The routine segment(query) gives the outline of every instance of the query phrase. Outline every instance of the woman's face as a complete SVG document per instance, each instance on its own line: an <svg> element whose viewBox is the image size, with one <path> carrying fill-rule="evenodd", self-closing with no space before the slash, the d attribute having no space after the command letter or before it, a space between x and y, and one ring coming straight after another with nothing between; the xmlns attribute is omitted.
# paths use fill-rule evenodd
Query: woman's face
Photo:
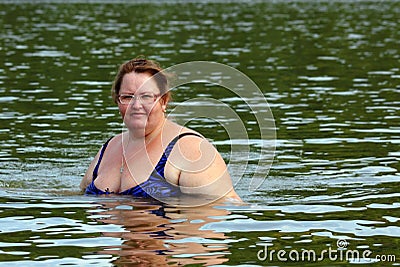
<svg viewBox="0 0 400 267"><path fill-rule="evenodd" d="M119 95L134 95L129 104L123 104L118 101L118 105L121 115L126 126L131 131L135 131L136 134L141 135L146 135L150 133L163 121L165 108L167 103L160 99L160 91L154 79L147 73L138 73L132 72L127 74L123 77L119 93ZM154 99L150 97L154 95Z"/></svg>

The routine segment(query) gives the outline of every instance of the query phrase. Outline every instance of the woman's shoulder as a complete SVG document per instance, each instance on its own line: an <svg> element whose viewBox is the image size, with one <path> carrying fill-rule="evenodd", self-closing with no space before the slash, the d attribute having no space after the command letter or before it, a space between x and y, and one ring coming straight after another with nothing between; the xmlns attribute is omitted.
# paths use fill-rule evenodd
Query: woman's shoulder
<svg viewBox="0 0 400 267"><path fill-rule="evenodd" d="M209 154L210 152L215 153L215 149L208 139L198 132L194 130L177 124L173 122L168 131L170 131L168 140L170 141L177 138L175 146L180 148L174 150L175 153L173 153L175 156L184 157L188 159L198 158L200 154Z"/></svg>
<svg viewBox="0 0 400 267"><path fill-rule="evenodd" d="M198 136L204 138L204 136L200 133L194 130L178 124L172 121L168 121L168 122L165 126L164 132L165 131L167 131L169 133L170 137L174 138L181 135L190 136L190 135L194 136Z"/></svg>
<svg viewBox="0 0 400 267"><path fill-rule="evenodd" d="M118 150L121 145L121 140L123 140L124 136L124 132L117 134L110 137L109 137L103 141L103 144L100 149L99 152L101 152L101 150L106 150L109 152L106 154L110 154L113 151Z"/></svg>
<svg viewBox="0 0 400 267"><path fill-rule="evenodd" d="M109 143L113 144L117 142L121 142L121 140L125 137L126 137L127 132L121 132L121 133L113 135L108 138L105 143Z"/></svg>

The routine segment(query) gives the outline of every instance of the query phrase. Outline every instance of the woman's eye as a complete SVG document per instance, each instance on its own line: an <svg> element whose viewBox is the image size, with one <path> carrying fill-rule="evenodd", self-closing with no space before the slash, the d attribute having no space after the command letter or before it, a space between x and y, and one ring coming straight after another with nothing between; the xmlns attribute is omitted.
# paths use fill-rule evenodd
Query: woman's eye
<svg viewBox="0 0 400 267"><path fill-rule="evenodd" d="M146 100L148 100L152 98L154 96L150 95L141 95L141 99Z"/></svg>

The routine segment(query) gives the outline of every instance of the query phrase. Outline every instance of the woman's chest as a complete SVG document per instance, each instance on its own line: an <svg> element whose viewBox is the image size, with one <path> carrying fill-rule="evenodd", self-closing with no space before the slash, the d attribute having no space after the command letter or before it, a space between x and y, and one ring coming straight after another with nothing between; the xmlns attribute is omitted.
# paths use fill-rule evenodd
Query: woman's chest
<svg viewBox="0 0 400 267"><path fill-rule="evenodd" d="M145 182L156 170L164 172L165 165L167 160L163 155L163 151L161 147L157 148L157 147L152 146L145 149L138 150L130 149L119 149L113 148L109 150L107 154L105 154L99 168L98 176L95 181L96 187L102 190L106 188L113 192L121 192Z"/></svg>

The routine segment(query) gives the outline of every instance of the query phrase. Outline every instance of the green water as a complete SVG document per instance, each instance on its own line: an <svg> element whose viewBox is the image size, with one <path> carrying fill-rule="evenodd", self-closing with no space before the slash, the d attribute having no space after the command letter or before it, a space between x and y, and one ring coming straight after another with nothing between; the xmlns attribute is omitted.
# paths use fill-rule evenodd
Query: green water
<svg viewBox="0 0 400 267"><path fill-rule="evenodd" d="M294 265L346 266L360 262L347 259L331 259L327 255L320 261L279 260L275 252L271 260L257 258L257 253L266 246L271 250L299 251L312 250L319 254L326 249L337 249L337 240L349 242L345 250L373 251L361 264L380 265L399 265L400 209L398 183L400 179L400 50L400 1L224 1L134 2L75 1L69 4L47 1L13 3L2 1L0 7L0 246L0 263L6 265L42 266L75 265L124 266L128 264L145 266L170 264L283 266ZM111 100L110 87L118 65L139 54L160 61L164 68L189 61L214 61L236 68L251 78L264 94L274 115L276 128L276 148L274 161L266 181L256 192L248 192L246 179L236 184L236 190L248 204L243 206L220 204L190 209L166 206L141 200L125 198L103 199L81 196L77 186L91 159L105 140L123 130L118 110ZM191 98L206 96L220 100L235 110L245 124L251 143L251 161L246 168L238 159L231 167L232 176L245 168L245 179L255 169L263 147L253 116L240 100L221 88L193 85L173 91L174 101L170 108ZM216 122L193 121L191 126L213 140L225 159L230 157L229 139ZM386 261L370 263L377 255L386 257Z"/></svg>

